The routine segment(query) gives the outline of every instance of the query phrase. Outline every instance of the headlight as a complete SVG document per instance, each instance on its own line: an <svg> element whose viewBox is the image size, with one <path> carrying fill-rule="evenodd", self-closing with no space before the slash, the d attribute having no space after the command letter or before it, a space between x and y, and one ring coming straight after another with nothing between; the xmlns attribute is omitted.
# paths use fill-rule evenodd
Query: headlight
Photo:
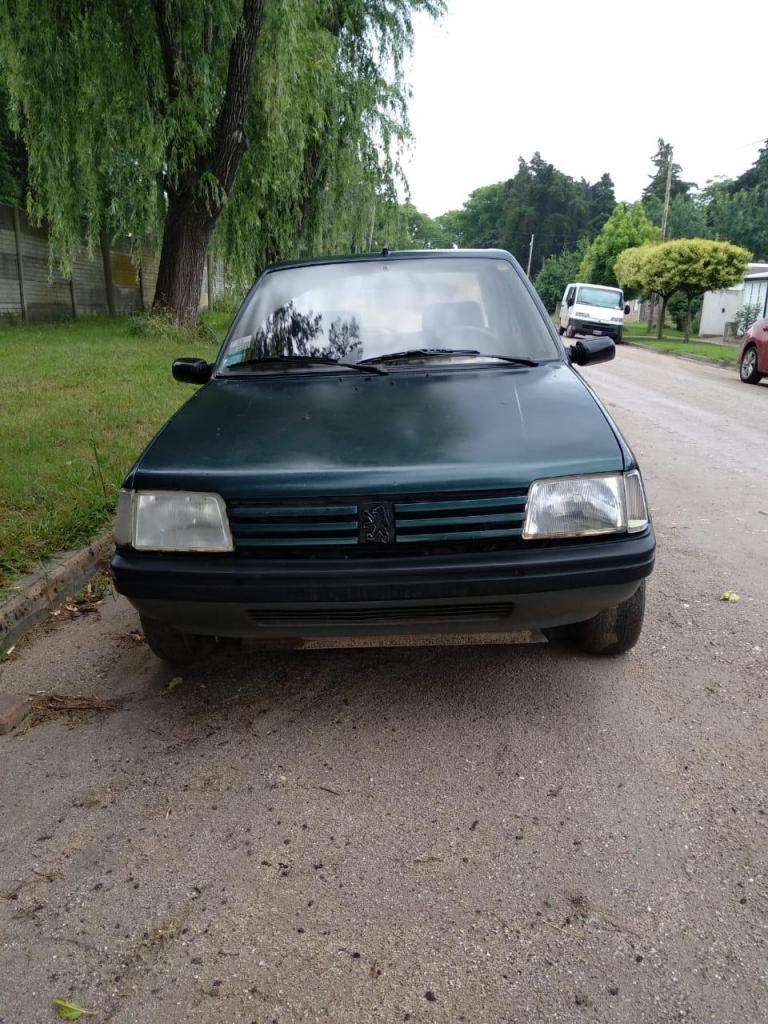
<svg viewBox="0 0 768 1024"><path fill-rule="evenodd" d="M122 491L115 526L115 540L118 545L132 544L137 550L170 551L224 552L234 550L224 502L220 495L177 491L139 492Z"/></svg>
<svg viewBox="0 0 768 1024"><path fill-rule="evenodd" d="M634 470L629 473L560 478L535 481L531 486L527 503L523 539L531 539L577 537L603 534L642 531L648 524L648 513L640 471Z"/></svg>

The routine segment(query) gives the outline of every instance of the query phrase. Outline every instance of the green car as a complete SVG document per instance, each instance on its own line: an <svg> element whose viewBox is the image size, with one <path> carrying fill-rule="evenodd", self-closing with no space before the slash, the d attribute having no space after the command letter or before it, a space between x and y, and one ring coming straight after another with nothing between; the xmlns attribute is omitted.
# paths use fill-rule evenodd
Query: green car
<svg viewBox="0 0 768 1024"><path fill-rule="evenodd" d="M176 380L202 385L154 438L124 480L116 523L116 552L111 566L118 590L137 608L149 645L158 656L172 662L192 661L226 638L293 638L559 631L590 654L620 654L635 645L643 623L645 580L654 566L655 540L638 465L619 431L575 366L614 358L614 342L604 337L585 339L565 348L519 264L505 251L384 252L380 254L282 264L267 269L248 294L213 364L200 359L177 359L172 368Z"/></svg>

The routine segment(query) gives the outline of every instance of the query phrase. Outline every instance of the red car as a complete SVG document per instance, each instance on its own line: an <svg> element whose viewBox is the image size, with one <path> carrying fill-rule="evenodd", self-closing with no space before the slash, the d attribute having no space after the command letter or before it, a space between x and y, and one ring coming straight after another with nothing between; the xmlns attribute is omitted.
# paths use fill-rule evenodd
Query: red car
<svg viewBox="0 0 768 1024"><path fill-rule="evenodd" d="M742 382L750 384L758 384L763 376L768 376L768 317L764 317L754 323L747 333L742 343L740 355L740 378Z"/></svg>

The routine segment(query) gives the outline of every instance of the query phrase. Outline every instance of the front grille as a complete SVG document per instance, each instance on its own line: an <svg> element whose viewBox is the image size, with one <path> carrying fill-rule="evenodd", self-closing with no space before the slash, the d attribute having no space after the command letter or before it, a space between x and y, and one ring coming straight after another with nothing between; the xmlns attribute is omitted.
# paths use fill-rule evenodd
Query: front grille
<svg viewBox="0 0 768 1024"><path fill-rule="evenodd" d="M396 502L395 507L396 543L433 543L500 538L508 539L521 536L527 497L527 488L519 491L492 497Z"/></svg>
<svg viewBox="0 0 768 1024"><path fill-rule="evenodd" d="M289 505L230 502L228 506L230 526L236 549L315 547L336 547L358 544L358 513L357 504L328 503L309 505Z"/></svg>
<svg viewBox="0 0 768 1024"><path fill-rule="evenodd" d="M451 493L425 494L392 497L384 495L364 498L332 497L306 502L258 502L244 499L228 501L229 520L236 551L244 555L324 557L369 557L470 550L492 550L520 543L527 499L527 487L472 495ZM360 520L361 509L369 510L378 504L384 505L394 524L394 531L388 543L368 543L361 539Z"/></svg>
<svg viewBox="0 0 768 1024"><path fill-rule="evenodd" d="M444 606L437 605L431 606L344 608L324 607L305 609L282 609L278 606L261 609L249 609L247 615L253 622L262 627L343 626L371 625L404 623L409 624L463 620L489 620L498 622L512 615L514 611L514 604L507 602L481 603Z"/></svg>

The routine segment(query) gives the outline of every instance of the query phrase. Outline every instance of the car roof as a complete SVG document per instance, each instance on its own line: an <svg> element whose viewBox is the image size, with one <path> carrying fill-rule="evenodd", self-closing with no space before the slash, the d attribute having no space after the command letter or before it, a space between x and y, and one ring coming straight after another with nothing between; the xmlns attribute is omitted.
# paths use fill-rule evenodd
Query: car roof
<svg viewBox="0 0 768 1024"><path fill-rule="evenodd" d="M576 287L589 287L598 288L605 290L620 292L623 289L612 286L608 286L586 282L570 282L565 288Z"/></svg>
<svg viewBox="0 0 768 1024"><path fill-rule="evenodd" d="M311 259L283 261L272 264L266 268L266 272L280 269L295 268L307 266L329 264L371 262L375 261L431 258L477 258L500 259L515 263L514 257L507 251L500 249L433 249L411 250L386 250L356 254L316 257Z"/></svg>

